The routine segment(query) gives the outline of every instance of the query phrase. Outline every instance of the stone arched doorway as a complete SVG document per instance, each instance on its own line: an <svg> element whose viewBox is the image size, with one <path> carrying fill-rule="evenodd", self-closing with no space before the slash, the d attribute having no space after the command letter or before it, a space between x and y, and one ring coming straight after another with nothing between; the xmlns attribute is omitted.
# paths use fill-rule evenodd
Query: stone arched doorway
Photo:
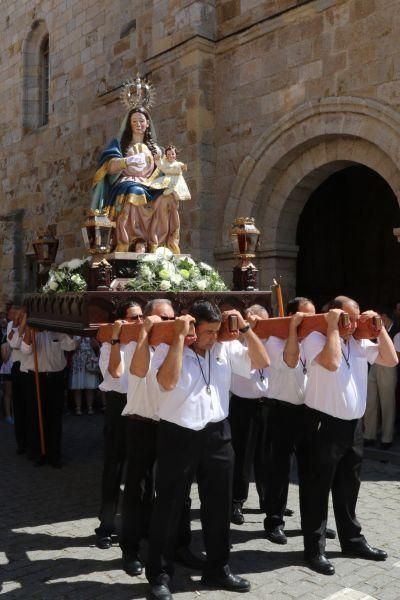
<svg viewBox="0 0 400 600"><path fill-rule="evenodd" d="M396 111L373 99L343 98L326 98L303 105L279 121L262 136L257 144L243 162L233 183L229 199L226 205L223 231L227 231L234 216L253 216L262 232L261 247L257 263L260 270L260 288L267 289L274 277L281 276L287 297L296 293L296 268L298 252L297 233L299 218L309 198L318 187L332 175L346 168L358 165L371 169L386 181L396 199L400 199L400 117ZM226 236L216 254L220 269L224 271L224 260L228 255L229 241ZM400 223L393 222L393 228Z"/></svg>
<svg viewBox="0 0 400 600"><path fill-rule="evenodd" d="M320 308L331 298L343 293L357 299L362 307L367 308L391 305L400 297L400 247L392 232L393 224L400 223L400 209L393 191L383 178L375 172L361 165L354 165L343 169L329 176L310 196L299 217L296 241L299 248L296 267L296 294L310 296Z"/></svg>

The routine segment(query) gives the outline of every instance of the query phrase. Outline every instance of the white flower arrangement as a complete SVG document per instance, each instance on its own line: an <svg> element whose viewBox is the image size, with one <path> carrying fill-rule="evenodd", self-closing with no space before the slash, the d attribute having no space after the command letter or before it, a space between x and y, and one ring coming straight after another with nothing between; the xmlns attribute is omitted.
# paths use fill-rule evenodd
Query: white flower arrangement
<svg viewBox="0 0 400 600"><path fill-rule="evenodd" d="M203 262L196 263L191 257L183 257L177 258L168 249L158 248L155 254L149 255L145 255L139 259L138 269L136 277L128 282L125 289L135 291L223 291L228 289L217 271L207 264ZM151 260L147 257L152 256Z"/></svg>
<svg viewBox="0 0 400 600"><path fill-rule="evenodd" d="M48 279L46 283L42 288L43 293L77 292L86 290L87 284L83 275L89 264L89 258L83 260L79 259L73 259L67 262L62 263L56 268L50 269Z"/></svg>

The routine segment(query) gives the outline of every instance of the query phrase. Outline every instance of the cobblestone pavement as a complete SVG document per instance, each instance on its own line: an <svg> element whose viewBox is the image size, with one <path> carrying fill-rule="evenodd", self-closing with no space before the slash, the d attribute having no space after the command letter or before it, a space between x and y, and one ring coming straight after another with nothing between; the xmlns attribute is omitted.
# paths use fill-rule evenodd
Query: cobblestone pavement
<svg viewBox="0 0 400 600"><path fill-rule="evenodd" d="M131 578L122 571L119 548L117 544L109 550L99 550L94 545L93 529L97 524L102 443L102 416L65 416L64 449L65 466L61 471L47 467L35 468L23 456L16 456L12 428L0 421L1 484L0 491L0 595L8 598L48 600L123 599L145 598L147 589L145 577ZM246 523L241 527L233 526L231 563L233 571L244 575L250 579L252 587L247 599L301 600L400 600L400 465L365 460L358 512L369 541L387 550L390 558L382 564L341 557L338 541L328 541L328 555L336 566L336 575L328 577L313 573L305 566L302 556L302 540L299 529L299 511L296 485L290 485L289 506L295 510L295 515L287 520L286 529L289 539L286 547L275 546L263 538L263 516L256 510L257 500L254 485L247 506ZM180 600L188 600L200 597L210 600L221 600L235 597L227 592L205 590L199 583L199 576L178 566L174 583L174 596ZM197 490L193 487L193 547L199 551L201 544ZM334 526L333 517L329 525Z"/></svg>

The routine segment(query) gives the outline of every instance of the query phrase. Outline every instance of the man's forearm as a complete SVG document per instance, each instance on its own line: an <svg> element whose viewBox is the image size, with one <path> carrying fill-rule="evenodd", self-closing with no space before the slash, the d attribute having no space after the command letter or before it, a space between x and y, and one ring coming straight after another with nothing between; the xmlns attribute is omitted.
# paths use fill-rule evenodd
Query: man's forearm
<svg viewBox="0 0 400 600"><path fill-rule="evenodd" d="M285 346L283 356L284 361L289 367L294 368L296 367L299 361L300 351L297 333L297 326L292 326L292 323L289 328L289 334Z"/></svg>
<svg viewBox="0 0 400 600"><path fill-rule="evenodd" d="M150 355L148 339L148 334L146 330L142 327L137 343L137 345L131 361L130 370L131 374L135 375L143 379L146 376L149 369L150 359Z"/></svg>
<svg viewBox="0 0 400 600"><path fill-rule="evenodd" d="M328 370L335 371L339 368L341 361L341 345L338 327L331 327L328 325L326 340L324 347L316 359L316 362Z"/></svg>
<svg viewBox="0 0 400 600"><path fill-rule="evenodd" d="M168 353L164 362L159 369L157 375L157 381L162 388L166 390L171 390L175 388L180 378L182 367L182 361L185 336L180 334L179 336L175 338L169 349Z"/></svg>
<svg viewBox="0 0 400 600"><path fill-rule="evenodd" d="M110 374L113 378L120 378L122 375L124 370L123 368L120 349L120 343L111 346L110 357L109 359L108 370Z"/></svg>
<svg viewBox="0 0 400 600"><path fill-rule="evenodd" d="M390 337L386 330L383 327L378 337L378 346L379 352L378 357L376 362L382 366L393 367L397 365L398 361L397 354Z"/></svg>

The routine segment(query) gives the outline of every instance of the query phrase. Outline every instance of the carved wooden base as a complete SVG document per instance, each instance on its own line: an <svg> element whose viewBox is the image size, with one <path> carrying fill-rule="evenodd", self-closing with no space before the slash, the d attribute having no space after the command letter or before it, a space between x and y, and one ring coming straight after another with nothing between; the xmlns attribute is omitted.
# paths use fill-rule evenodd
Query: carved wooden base
<svg viewBox="0 0 400 600"><path fill-rule="evenodd" d="M169 298L178 314L188 308L198 299L206 299L219 305L228 305L242 310L253 304L260 304L270 311L271 303L271 292L262 291L246 292L241 291L211 292L137 292L90 291L80 293L28 294L24 298L28 316L28 325L39 329L59 331L79 335L95 335L100 324L114 322L116 309L120 301L133 300L144 306L149 300L157 298Z"/></svg>

